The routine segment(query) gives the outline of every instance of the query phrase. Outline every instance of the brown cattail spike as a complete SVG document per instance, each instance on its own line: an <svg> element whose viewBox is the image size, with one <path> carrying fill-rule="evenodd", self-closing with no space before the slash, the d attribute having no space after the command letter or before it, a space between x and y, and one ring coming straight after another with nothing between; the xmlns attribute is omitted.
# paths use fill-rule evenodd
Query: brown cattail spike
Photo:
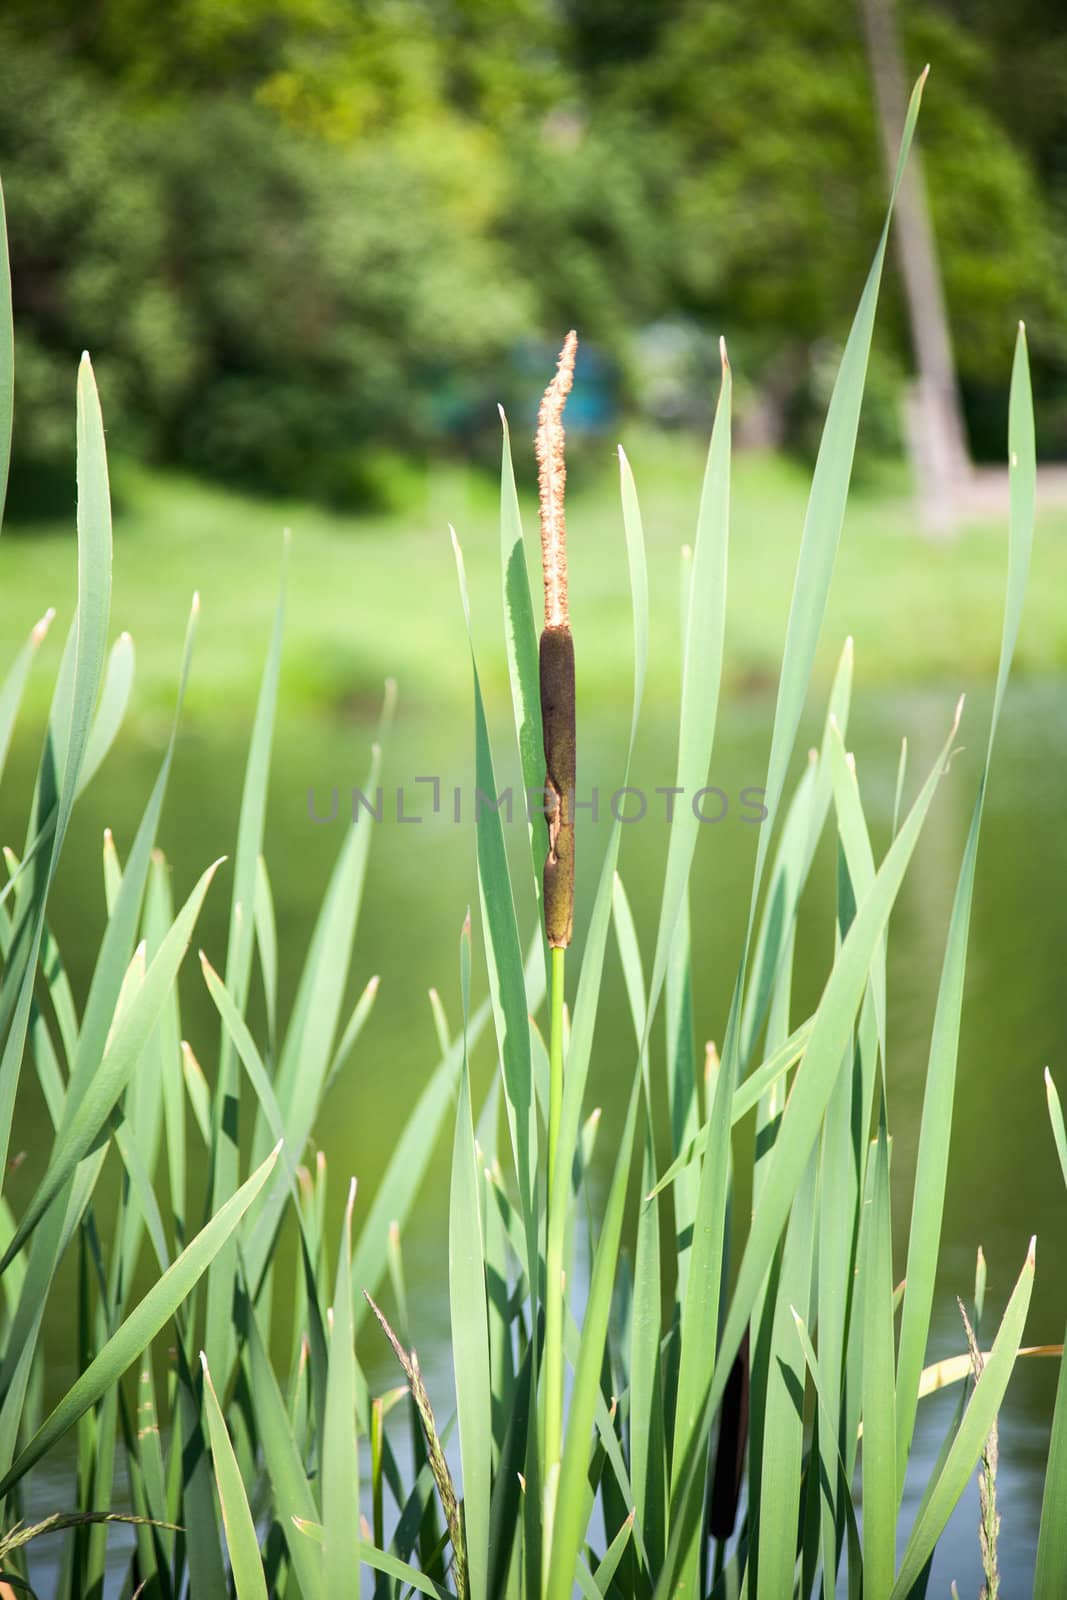
<svg viewBox="0 0 1067 1600"><path fill-rule="evenodd" d="M571 942L574 893L574 803L576 779L575 677L573 641L569 626L546 627L540 637L540 691L546 771L545 782L546 812L549 834L549 850L543 873L543 896L546 936L550 946L564 948Z"/></svg>
<svg viewBox="0 0 1067 1600"><path fill-rule="evenodd" d="M565 468L563 415L564 407L572 386L578 337L573 329L567 336L558 360L556 373L544 394L539 411L535 447L538 466L540 516L545 602L545 627L569 626L564 498L566 472Z"/></svg>

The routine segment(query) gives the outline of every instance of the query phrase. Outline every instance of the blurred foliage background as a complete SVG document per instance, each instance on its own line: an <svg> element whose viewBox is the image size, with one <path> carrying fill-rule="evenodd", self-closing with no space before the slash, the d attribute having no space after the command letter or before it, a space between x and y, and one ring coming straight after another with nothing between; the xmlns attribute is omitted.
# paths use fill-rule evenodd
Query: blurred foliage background
<svg viewBox="0 0 1067 1600"><path fill-rule="evenodd" d="M69 499L71 376L82 345L92 348L112 437L138 456L230 481L352 505L386 499L404 456L496 453L496 403L529 407L565 328L577 325L585 341L584 423L594 428L622 410L668 426L705 425L719 332L726 333L741 381L740 439L809 452L818 431L838 336L844 333L884 210L885 178L860 17L854 4L785 0L763 16L730 0L174 0L5 0L0 28L0 159L9 213L17 332L18 397L12 510L52 514L54 485ZM901 0L896 17L909 70L933 63L920 138L972 451L976 459L1002 459L1008 364L1016 316L1028 320L1044 458L1067 456L1067 18L1058 0ZM900 450L899 390L911 364L904 308L892 291L879 330L863 442L869 456Z"/></svg>

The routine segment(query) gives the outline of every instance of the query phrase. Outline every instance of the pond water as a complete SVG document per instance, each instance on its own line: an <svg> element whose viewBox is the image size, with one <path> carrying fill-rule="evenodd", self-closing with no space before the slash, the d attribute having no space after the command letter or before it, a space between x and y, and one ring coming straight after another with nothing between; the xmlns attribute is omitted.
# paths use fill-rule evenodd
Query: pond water
<svg viewBox="0 0 1067 1600"><path fill-rule="evenodd" d="M988 1259L987 1330L998 1319L1034 1233L1038 1234L1037 1275L1026 1343L1059 1342L1067 1312L1062 1253L1067 1204L1048 1127L1042 1072L1047 1063L1067 1093L1067 1010L1064 1006L1063 952L1067 946L1067 682L1041 680L1014 687L1008 697L988 800L975 897L951 1159L931 1358L962 1349L955 1295L971 1296L977 1246ZM472 827L451 821L451 789L472 797L470 718L436 717L401 707L385 756L386 820L376 825L351 984L352 998L375 971L382 979L375 1013L319 1132L329 1165L334 1210L339 1211L349 1173L358 1175L362 1205L368 1204L397 1133L437 1057L426 989L437 986L454 1024L459 1017L457 939L466 906L476 902ZM902 1274L922 1087L941 954L987 726L988 694L968 703L957 757L941 788L893 918L889 948L888 1064L898 1279ZM278 728L266 842L281 937L281 1005L289 1002L343 824L315 824L308 813L309 787L323 812L333 785L344 794L363 779L370 728L282 716ZM733 801L744 786L762 784L773 706L760 696L725 705L710 779L732 799L728 816L701 834L692 895L697 1040L721 1038L747 905L756 834ZM53 919L78 995L83 995L102 917L99 838L110 825L124 856L159 761L165 730L146 727L123 739L78 808L60 875ZM1007 1394L1000 1434L1001 1571L1008 1594L1029 1593L1057 1363L1022 1362ZM244 755L242 742L193 728L183 734L161 835L181 896L207 862L233 845ZM909 736L909 796L929 767L952 719L954 689L855 696L849 733L879 856L888 838L900 736ZM448 1139L439 1145L404 1244L417 1344L433 1392L448 1395L446 1239ZM634 1050L617 959L611 949L588 1094L605 1112L599 1150L610 1153ZM624 836L621 869L649 961L667 836L660 799ZM798 941L794 1020L810 1013L832 944L833 856L825 847L817 858ZM938 1550L929 1594L945 1595L954 1577L964 1595L978 1592L977 1495L972 1489ZM618 784L626 727L622 717L580 726L580 799L595 782L605 798ZM955 1401L952 1393L923 1402L904 1518L906 1531ZM183 1030L209 1070L218 1038L215 1012L190 959L182 979ZM26 1171L9 1182L16 1211L46 1151L43 1114L27 1075L13 1148L27 1150ZM672 781L674 729L652 715L642 738L633 782L649 793ZM0 811L1 838L22 839L24 795L38 752L27 733L13 750ZM602 819L580 821L579 947L605 831ZM404 785L412 812L429 810L429 789L412 787L415 776L439 775L446 800L441 813L414 826L397 823L389 789ZM220 881L208 899L196 940L222 965L228 888ZM69 1329L53 1314L48 1335L50 1382L62 1388L71 1377ZM369 1331L362 1350L372 1384L396 1382L389 1354ZM492 1060L484 1047L476 1059L476 1082L484 1092ZM508 834L520 864L526 833L517 816ZM525 935L531 927L531 903L519 899ZM818 737L815 717L803 731L801 748ZM485 985L476 944L476 1001ZM511 748L501 715L499 751Z"/></svg>

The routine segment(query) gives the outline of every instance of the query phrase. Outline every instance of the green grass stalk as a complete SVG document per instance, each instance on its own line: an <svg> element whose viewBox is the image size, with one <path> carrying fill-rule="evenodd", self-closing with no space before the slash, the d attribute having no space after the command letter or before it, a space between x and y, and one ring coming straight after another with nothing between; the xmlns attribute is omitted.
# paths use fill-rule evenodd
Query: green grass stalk
<svg viewBox="0 0 1067 1600"><path fill-rule="evenodd" d="M566 948L551 948L551 997L548 1158L548 1215L546 1253L544 1371L544 1464L546 1491L545 1550L544 1572L547 1576L554 1499L562 1446L563 1394L563 1259L567 1195L556 1190L556 1159L563 1098L563 1021Z"/></svg>

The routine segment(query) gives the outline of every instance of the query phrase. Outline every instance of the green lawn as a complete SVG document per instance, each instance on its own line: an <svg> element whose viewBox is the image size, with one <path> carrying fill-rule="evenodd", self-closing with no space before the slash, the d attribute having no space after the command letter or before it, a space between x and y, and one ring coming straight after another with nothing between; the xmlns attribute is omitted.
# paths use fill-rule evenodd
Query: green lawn
<svg viewBox="0 0 1067 1600"><path fill-rule="evenodd" d="M397 677L405 701L443 708L467 703L470 676L446 523L452 519L462 542L471 586L475 630L489 693L504 688L503 648L494 620L499 568L495 486L489 478L457 468L434 470L417 505L403 513L362 517L334 514L311 504L266 503L181 477L124 467L117 477L113 628L133 633L138 659L135 717L154 719L170 705L190 596L199 587L203 610L188 714L246 725L277 591L285 525L293 530L283 705L308 712L370 712L386 674ZM961 687L996 670L1006 555L1006 518L969 527L952 543L933 544L917 534L903 474L853 492L824 633L820 670L825 678L847 632L855 636L859 685L939 679ZM776 457L748 456L735 463L727 659L728 683L736 689L774 683L805 505L808 478L801 467ZM606 444L572 466L569 502L571 601L583 696L597 704L628 704L630 671L629 598L613 450ZM649 554L652 612L651 697L662 704L676 680L679 550L692 535L703 457L696 442L638 433L629 449L642 500ZM36 617L51 603L59 615L45 651L54 661L71 614L75 573L71 524L8 529L0 547L0 642L7 660ZM1067 509L1041 514L1017 673L1054 672L1067 664ZM34 708L45 700L52 673L37 671L29 695ZM536 513L531 500L525 518L532 564L536 559Z"/></svg>

